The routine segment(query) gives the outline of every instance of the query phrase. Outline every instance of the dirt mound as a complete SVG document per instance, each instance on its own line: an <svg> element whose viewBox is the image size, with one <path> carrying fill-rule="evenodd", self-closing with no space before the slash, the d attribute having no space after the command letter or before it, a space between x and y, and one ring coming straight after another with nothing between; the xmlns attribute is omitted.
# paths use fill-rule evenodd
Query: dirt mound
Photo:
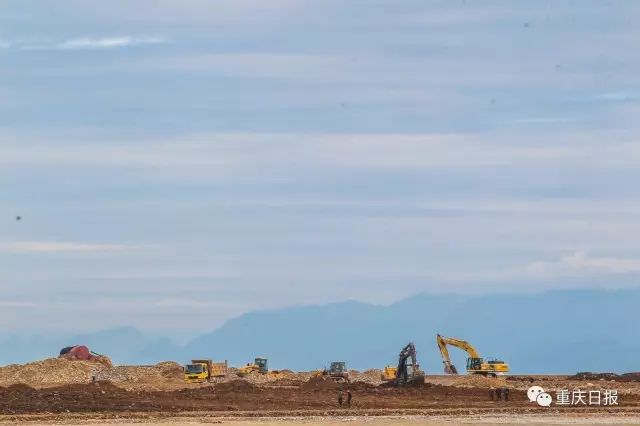
<svg viewBox="0 0 640 426"><path fill-rule="evenodd" d="M628 382L640 381L640 372L625 373L621 375L615 373L607 372L602 373L584 372L580 372L572 376L570 376L566 379L572 380L593 381L607 380L609 381Z"/></svg>
<svg viewBox="0 0 640 426"><path fill-rule="evenodd" d="M337 390L341 388L341 385L332 380L319 377L312 377L301 386L301 389L312 391L316 391Z"/></svg>
<svg viewBox="0 0 640 426"><path fill-rule="evenodd" d="M502 377L487 377L480 375L474 374L476 375L462 375L453 380L452 386L458 387L481 388L503 387L507 387L506 378Z"/></svg>
<svg viewBox="0 0 640 426"><path fill-rule="evenodd" d="M301 386L303 383L303 381L295 379L283 378L282 379L278 379L268 384L270 386Z"/></svg>
<svg viewBox="0 0 640 426"><path fill-rule="evenodd" d="M87 383L91 381L92 376L104 370L109 369L104 364L87 361L70 360L62 358L51 358L22 365L14 364L4 367L0 367L0 384L7 386L8 385L21 383L33 386L79 383Z"/></svg>
<svg viewBox="0 0 640 426"><path fill-rule="evenodd" d="M632 372L630 373L626 373L622 374L619 380L622 381L640 381L640 372Z"/></svg>
<svg viewBox="0 0 640 426"><path fill-rule="evenodd" d="M570 380L591 380L589 381L598 380L616 380L621 376L617 375L619 374L606 372L604 373L580 372L567 378Z"/></svg>
<svg viewBox="0 0 640 426"><path fill-rule="evenodd" d="M184 377L184 372L183 367L179 364L175 362L171 361L163 361L155 365L155 368L159 370L160 375L166 378L171 379L178 379L182 380Z"/></svg>
<svg viewBox="0 0 640 426"><path fill-rule="evenodd" d="M14 384L2 389L4 392L9 393L17 392L21 393L35 390L33 388L25 384Z"/></svg>
<svg viewBox="0 0 640 426"><path fill-rule="evenodd" d="M232 380L234 381L225 382L214 385L214 390L218 392L241 393L252 393L260 390L257 386L245 380Z"/></svg>
<svg viewBox="0 0 640 426"><path fill-rule="evenodd" d="M533 383L537 380L530 376L508 376L507 378L506 376L506 381L522 382Z"/></svg>
<svg viewBox="0 0 640 426"><path fill-rule="evenodd" d="M356 382L363 382L377 385L382 383L381 377L382 371L378 369L370 369L360 372L354 370L350 371L350 380Z"/></svg>
<svg viewBox="0 0 640 426"><path fill-rule="evenodd" d="M90 361L70 360L63 358L52 358L21 365L14 364L0 368L0 386L9 386L15 384L25 384L36 388L58 386L70 384L85 384L100 381L109 382L128 389L142 389L153 390L174 389L184 385L182 366L174 362L162 362L154 366L124 366L108 367L104 364Z"/></svg>

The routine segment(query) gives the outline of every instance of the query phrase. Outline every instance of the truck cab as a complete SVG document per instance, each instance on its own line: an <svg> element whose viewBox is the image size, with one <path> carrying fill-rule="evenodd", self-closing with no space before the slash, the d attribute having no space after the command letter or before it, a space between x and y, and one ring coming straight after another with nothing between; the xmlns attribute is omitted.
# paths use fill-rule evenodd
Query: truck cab
<svg viewBox="0 0 640 426"><path fill-rule="evenodd" d="M209 369L207 363L192 363L184 366L184 373L186 382L195 383L200 383L208 380L210 376Z"/></svg>

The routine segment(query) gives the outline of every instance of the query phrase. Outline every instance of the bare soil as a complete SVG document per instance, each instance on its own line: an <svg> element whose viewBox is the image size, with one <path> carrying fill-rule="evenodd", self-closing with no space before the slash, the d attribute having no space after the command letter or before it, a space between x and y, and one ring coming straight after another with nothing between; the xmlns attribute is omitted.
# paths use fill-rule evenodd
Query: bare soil
<svg viewBox="0 0 640 426"><path fill-rule="evenodd" d="M258 375L240 379L233 376L221 383L196 385L184 383L180 366L170 362L149 366L104 367L81 361L45 360L40 363L0 368L0 423L30 422L55 424L81 422L187 422L198 424L251 418L280 420L295 418L302 422L349 418L358 419L386 418L403 419L420 419L421 423L471 420L508 419L497 423L512 423L535 416L545 419L564 419L573 423L578 419L596 421L606 418L621 422L640 421L640 382L608 376L514 376L495 378L471 376L427 376L425 382L412 387L395 387L380 385L376 370L352 375L361 381L343 383L311 378L311 373L286 372L272 377ZM533 384L540 385L553 394L560 389L576 390L611 389L619 391L618 406L553 406L545 409L527 401L526 389ZM491 388L510 388L510 401L492 401L489 397ZM354 397L351 406L338 406L337 395L349 389Z"/></svg>

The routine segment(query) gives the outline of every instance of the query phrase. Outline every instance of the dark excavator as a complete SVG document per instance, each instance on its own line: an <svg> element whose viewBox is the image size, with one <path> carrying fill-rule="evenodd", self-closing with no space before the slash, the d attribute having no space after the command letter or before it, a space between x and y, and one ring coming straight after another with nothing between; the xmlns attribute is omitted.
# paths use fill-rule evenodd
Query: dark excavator
<svg viewBox="0 0 640 426"><path fill-rule="evenodd" d="M390 367L386 367L382 375L382 380L387 382L391 385L395 385L399 386L403 385L420 383L424 382L424 372L420 370L416 354L415 346L411 341L402 349L399 355L398 365L396 368Z"/></svg>

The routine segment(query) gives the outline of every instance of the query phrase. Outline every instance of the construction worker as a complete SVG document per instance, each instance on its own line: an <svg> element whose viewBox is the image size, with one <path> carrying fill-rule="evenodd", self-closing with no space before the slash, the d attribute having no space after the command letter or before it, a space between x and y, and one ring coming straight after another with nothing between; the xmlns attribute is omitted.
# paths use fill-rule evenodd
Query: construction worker
<svg viewBox="0 0 640 426"><path fill-rule="evenodd" d="M502 388L497 388L496 391L496 400L499 401L502 399Z"/></svg>
<svg viewBox="0 0 640 426"><path fill-rule="evenodd" d="M338 394L338 403L340 407L343 405L343 394L344 393L340 392Z"/></svg>
<svg viewBox="0 0 640 426"><path fill-rule="evenodd" d="M347 404L349 407L351 406L352 394L350 390L348 390L346 391L347 397Z"/></svg>
<svg viewBox="0 0 640 426"><path fill-rule="evenodd" d="M506 386L503 390L502 395L503 393L503 398L506 402L507 401L509 400L509 392L510 392L509 388L506 388Z"/></svg>
<svg viewBox="0 0 640 426"><path fill-rule="evenodd" d="M491 387L489 393L489 397L491 401L494 401L496 398L496 392L495 388Z"/></svg>

